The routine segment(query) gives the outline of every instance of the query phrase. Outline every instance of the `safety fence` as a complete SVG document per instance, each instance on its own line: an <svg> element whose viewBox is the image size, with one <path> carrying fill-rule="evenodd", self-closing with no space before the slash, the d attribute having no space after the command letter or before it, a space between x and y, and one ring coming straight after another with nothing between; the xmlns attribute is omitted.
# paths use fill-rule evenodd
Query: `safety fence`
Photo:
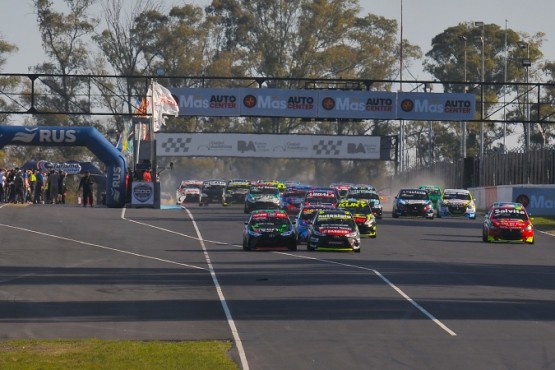
<svg viewBox="0 0 555 370"><path fill-rule="evenodd" d="M420 184L436 184L445 188L462 188L522 184L555 184L555 148L533 150L517 150L505 153L486 153L483 158L473 157L455 160L451 162L437 162L427 166L416 166L395 175L392 181L392 187L397 188L411 186L416 186Z"/></svg>

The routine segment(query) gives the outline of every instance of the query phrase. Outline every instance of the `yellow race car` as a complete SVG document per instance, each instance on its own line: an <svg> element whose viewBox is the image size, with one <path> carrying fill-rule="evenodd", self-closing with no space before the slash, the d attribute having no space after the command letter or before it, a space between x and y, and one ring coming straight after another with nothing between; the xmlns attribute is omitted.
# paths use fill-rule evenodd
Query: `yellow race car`
<svg viewBox="0 0 555 370"><path fill-rule="evenodd" d="M353 218L359 230L361 237L365 237L376 238L377 232L376 220L371 207L369 203L364 200L350 199L346 199L338 202L337 208L339 208L350 212L353 216Z"/></svg>

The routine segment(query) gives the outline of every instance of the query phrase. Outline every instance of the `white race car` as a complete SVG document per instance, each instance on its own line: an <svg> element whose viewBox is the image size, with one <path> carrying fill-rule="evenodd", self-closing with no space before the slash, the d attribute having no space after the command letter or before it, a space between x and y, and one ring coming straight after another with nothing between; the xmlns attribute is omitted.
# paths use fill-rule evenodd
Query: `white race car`
<svg viewBox="0 0 555 370"><path fill-rule="evenodd" d="M201 180L184 180L177 189L176 194L176 204L180 204L192 202L198 202L200 198L200 193L201 195L200 188L202 187L203 181Z"/></svg>
<svg viewBox="0 0 555 370"><path fill-rule="evenodd" d="M476 208L475 203L470 191L463 189L445 189L438 202L437 218L454 216L457 217L465 217L471 219L476 219Z"/></svg>

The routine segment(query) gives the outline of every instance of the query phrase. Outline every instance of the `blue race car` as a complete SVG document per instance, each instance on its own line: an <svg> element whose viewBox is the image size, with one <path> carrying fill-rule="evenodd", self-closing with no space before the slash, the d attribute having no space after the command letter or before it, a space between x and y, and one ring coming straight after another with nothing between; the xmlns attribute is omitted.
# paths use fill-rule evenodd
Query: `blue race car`
<svg viewBox="0 0 555 370"><path fill-rule="evenodd" d="M334 209L334 207L330 205L310 205L302 207L297 216L295 220L295 226L297 233L297 242L298 244L307 242L308 238L308 230L311 224L314 217L318 211L325 209Z"/></svg>

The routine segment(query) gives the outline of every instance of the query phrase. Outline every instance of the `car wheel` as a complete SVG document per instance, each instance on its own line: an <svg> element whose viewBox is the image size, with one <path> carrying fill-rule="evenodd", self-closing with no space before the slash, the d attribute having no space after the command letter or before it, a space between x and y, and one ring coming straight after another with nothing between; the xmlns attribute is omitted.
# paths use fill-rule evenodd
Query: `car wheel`
<svg viewBox="0 0 555 370"><path fill-rule="evenodd" d="M482 237L482 241L485 242L489 242L487 236L487 234L485 230L483 230Z"/></svg>
<svg viewBox="0 0 555 370"><path fill-rule="evenodd" d="M297 246L296 242L294 243L292 243L289 247L288 249L291 251L297 251Z"/></svg>
<svg viewBox="0 0 555 370"><path fill-rule="evenodd" d="M359 249L354 249L353 251L356 253L360 253L361 251L360 247Z"/></svg>
<svg viewBox="0 0 555 370"><path fill-rule="evenodd" d="M311 246L310 242L308 242L307 245L307 251L315 251L315 248Z"/></svg>
<svg viewBox="0 0 555 370"><path fill-rule="evenodd" d="M399 217L397 213L393 212L392 215L393 218L398 218Z"/></svg>
<svg viewBox="0 0 555 370"><path fill-rule="evenodd" d="M244 238L243 240L243 249L244 251L248 251L251 249L248 246L247 242Z"/></svg>

